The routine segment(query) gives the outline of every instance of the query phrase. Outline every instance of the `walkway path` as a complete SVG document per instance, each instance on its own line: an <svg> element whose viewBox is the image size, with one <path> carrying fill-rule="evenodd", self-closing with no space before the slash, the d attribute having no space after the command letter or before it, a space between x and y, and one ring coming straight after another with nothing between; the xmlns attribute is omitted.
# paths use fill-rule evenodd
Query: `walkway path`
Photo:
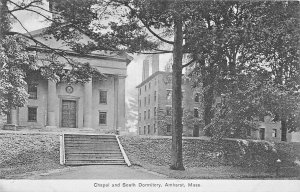
<svg viewBox="0 0 300 192"><path fill-rule="evenodd" d="M148 180L153 179L166 179L166 177L162 175L152 172L146 170L142 168L136 167L128 167L125 165L91 165L87 166L81 166L68 168L55 172L51 172L44 174L38 174L22 179L144 179Z"/></svg>

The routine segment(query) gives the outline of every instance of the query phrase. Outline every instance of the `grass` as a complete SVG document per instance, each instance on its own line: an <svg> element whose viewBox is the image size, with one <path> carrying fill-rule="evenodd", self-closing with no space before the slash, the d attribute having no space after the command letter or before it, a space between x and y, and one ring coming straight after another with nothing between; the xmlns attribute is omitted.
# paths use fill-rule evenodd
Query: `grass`
<svg viewBox="0 0 300 192"><path fill-rule="evenodd" d="M120 140L132 164L136 166L140 166L152 171L165 175L171 178L182 179L258 179L264 179L276 178L280 179L284 178L295 179L300 179L299 175L300 171L299 167L282 167L279 172L279 176L276 176L276 170L274 166L270 169L266 167L252 166L253 167L245 166L233 166L232 163L226 161L220 156L222 147L216 143L211 141L195 139L191 140L183 140L183 160L185 168L185 171L170 170L171 138L151 137L139 137L121 136Z"/></svg>
<svg viewBox="0 0 300 192"><path fill-rule="evenodd" d="M202 140L196 139L183 141L183 157L186 170L182 171L170 170L170 162L171 138L121 136L120 140L131 162L135 166L140 166L151 171L166 175L171 178L180 179L256 179L275 178L275 170L269 170L252 167L228 166L220 154L222 148L216 143L206 140ZM46 172L52 170L66 168L59 164L59 135L55 133L28 133L16 132L14 133L0 132L0 179L12 179L19 178L18 176L33 172ZM290 167L281 168L279 178L300 179L299 174L300 172L299 167L292 167L288 165ZM284 153L284 154L287 159L295 156ZM294 152L290 149L289 153Z"/></svg>
<svg viewBox="0 0 300 192"><path fill-rule="evenodd" d="M24 134L17 132L15 133L0 133L0 179L7 179L14 178L14 175L17 175L35 171L44 171L65 168L59 164L59 136L56 134Z"/></svg>

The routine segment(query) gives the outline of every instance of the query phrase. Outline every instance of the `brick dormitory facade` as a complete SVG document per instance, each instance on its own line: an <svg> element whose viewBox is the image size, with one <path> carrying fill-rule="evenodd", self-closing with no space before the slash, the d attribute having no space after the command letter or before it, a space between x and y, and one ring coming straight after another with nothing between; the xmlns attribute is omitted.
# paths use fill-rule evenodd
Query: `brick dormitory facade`
<svg viewBox="0 0 300 192"><path fill-rule="evenodd" d="M138 135L171 135L171 129L172 93L171 72L163 71L159 71L159 55L149 55L143 62L143 67L142 82L137 86L138 92ZM201 112L200 92L196 90L192 90L189 82L187 79L183 79L182 84L182 88L183 100L182 105L183 111L190 111L193 118L200 118ZM184 126L183 135L188 136L196 136L203 135L203 132L199 125L195 123L194 125L190 127ZM150 76L150 70L148 69L152 69L152 73Z"/></svg>
<svg viewBox="0 0 300 192"><path fill-rule="evenodd" d="M143 62L143 67L142 82L137 86L138 92L138 135L154 135L167 136L171 135L172 125L171 127L172 95L171 73L170 66L164 71L159 71L159 55L149 55ZM183 78L182 85L182 98L183 120L184 118L184 113L188 111L194 120L200 120L198 121L192 121L188 127L183 121L183 136L191 136L196 137L205 135L203 129L204 125L200 123L201 121L203 110L201 88L192 88L188 78ZM266 116L256 120L259 122L257 129L249 132L248 137L252 139L275 141L281 141L281 122L274 122L270 116ZM294 132L290 133L287 133L287 141L292 142L300 142L300 132ZM222 100L219 98L215 98L214 106Z"/></svg>

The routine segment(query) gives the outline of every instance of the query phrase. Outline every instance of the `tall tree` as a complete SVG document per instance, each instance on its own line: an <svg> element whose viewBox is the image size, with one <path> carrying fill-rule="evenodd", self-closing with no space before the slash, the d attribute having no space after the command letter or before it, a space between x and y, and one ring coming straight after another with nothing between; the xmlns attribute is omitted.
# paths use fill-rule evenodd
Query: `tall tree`
<svg viewBox="0 0 300 192"><path fill-rule="evenodd" d="M183 1L139 0L119 0L97 1L89 1L83 2L79 0L77 1L65 1L63 2L55 1L57 10L63 19L58 18L56 24L52 25L52 29L58 28L67 33L56 33L56 38L68 39L73 48L80 50L90 51L98 49L102 49L114 51L123 51L141 53L173 53L172 100L172 108L173 112L172 123L173 127L172 132L172 160L171 169L184 169L182 158L182 113L181 104L182 100L181 95L181 86L182 68L190 63L183 65L182 62L183 53L185 53L184 45L184 41L189 22L199 2L187 1ZM74 31L82 31L94 41L87 44L82 44L76 43L73 39ZM104 19L112 21L105 26ZM85 8L75 6L81 2ZM161 49L169 46L170 49ZM68 32L70 28L72 33Z"/></svg>

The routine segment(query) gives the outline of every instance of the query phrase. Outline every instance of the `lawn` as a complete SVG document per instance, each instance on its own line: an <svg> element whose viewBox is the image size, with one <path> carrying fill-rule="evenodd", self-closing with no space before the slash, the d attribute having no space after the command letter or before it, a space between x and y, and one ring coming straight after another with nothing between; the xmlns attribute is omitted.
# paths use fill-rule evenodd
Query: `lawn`
<svg viewBox="0 0 300 192"><path fill-rule="evenodd" d="M299 166L294 165L295 156L293 150L283 153L278 149L276 153L271 149L266 148L264 144L256 141L247 145L252 147L252 150L247 149L243 157L241 157L244 149L243 147L241 151L237 151L240 144L235 140L231 140L219 142L215 142L205 139L183 139L183 162L186 169L185 171L180 171L170 170L169 167L171 163L171 138L163 137L153 137L139 136L135 137L129 136L121 136L120 140L127 154L129 159L133 165L140 166L152 171L169 176L170 178L185 179L244 179L248 178L255 179L285 178L296 179L300 179L299 175L300 171ZM278 157L284 159L279 170L279 176L276 176L276 165L273 163ZM285 146L284 151L287 147L286 143Z"/></svg>
<svg viewBox="0 0 300 192"><path fill-rule="evenodd" d="M44 171L65 168L59 164L59 135L55 134L34 134L15 132L17 133L0 133L0 179L7 179L14 178L14 175L17 175L35 171Z"/></svg>
<svg viewBox="0 0 300 192"><path fill-rule="evenodd" d="M258 179L271 178L275 178L275 171L274 166L269 169L265 165L267 162L265 157L268 156L269 152L257 152L251 155L252 162L237 161L241 164L236 164L233 160L238 158L225 158L226 150L232 149L236 151L234 147L239 145L214 142L209 140L193 139L183 139L183 158L186 171L175 171L169 169L170 161L171 137L151 137L129 136L119 136L120 140L133 166L139 166L154 172L166 175L171 178L182 179L225 179L254 178ZM59 164L59 134L55 133L38 133L6 132L4 131L0 133L0 179L5 179L26 178L26 176L20 177L22 175L34 172L43 173L53 170L65 168L66 167ZM278 145L283 149L277 152L283 160L280 171L280 178L299 179L299 167L295 166L293 162L297 156L293 147L287 144Z"/></svg>

